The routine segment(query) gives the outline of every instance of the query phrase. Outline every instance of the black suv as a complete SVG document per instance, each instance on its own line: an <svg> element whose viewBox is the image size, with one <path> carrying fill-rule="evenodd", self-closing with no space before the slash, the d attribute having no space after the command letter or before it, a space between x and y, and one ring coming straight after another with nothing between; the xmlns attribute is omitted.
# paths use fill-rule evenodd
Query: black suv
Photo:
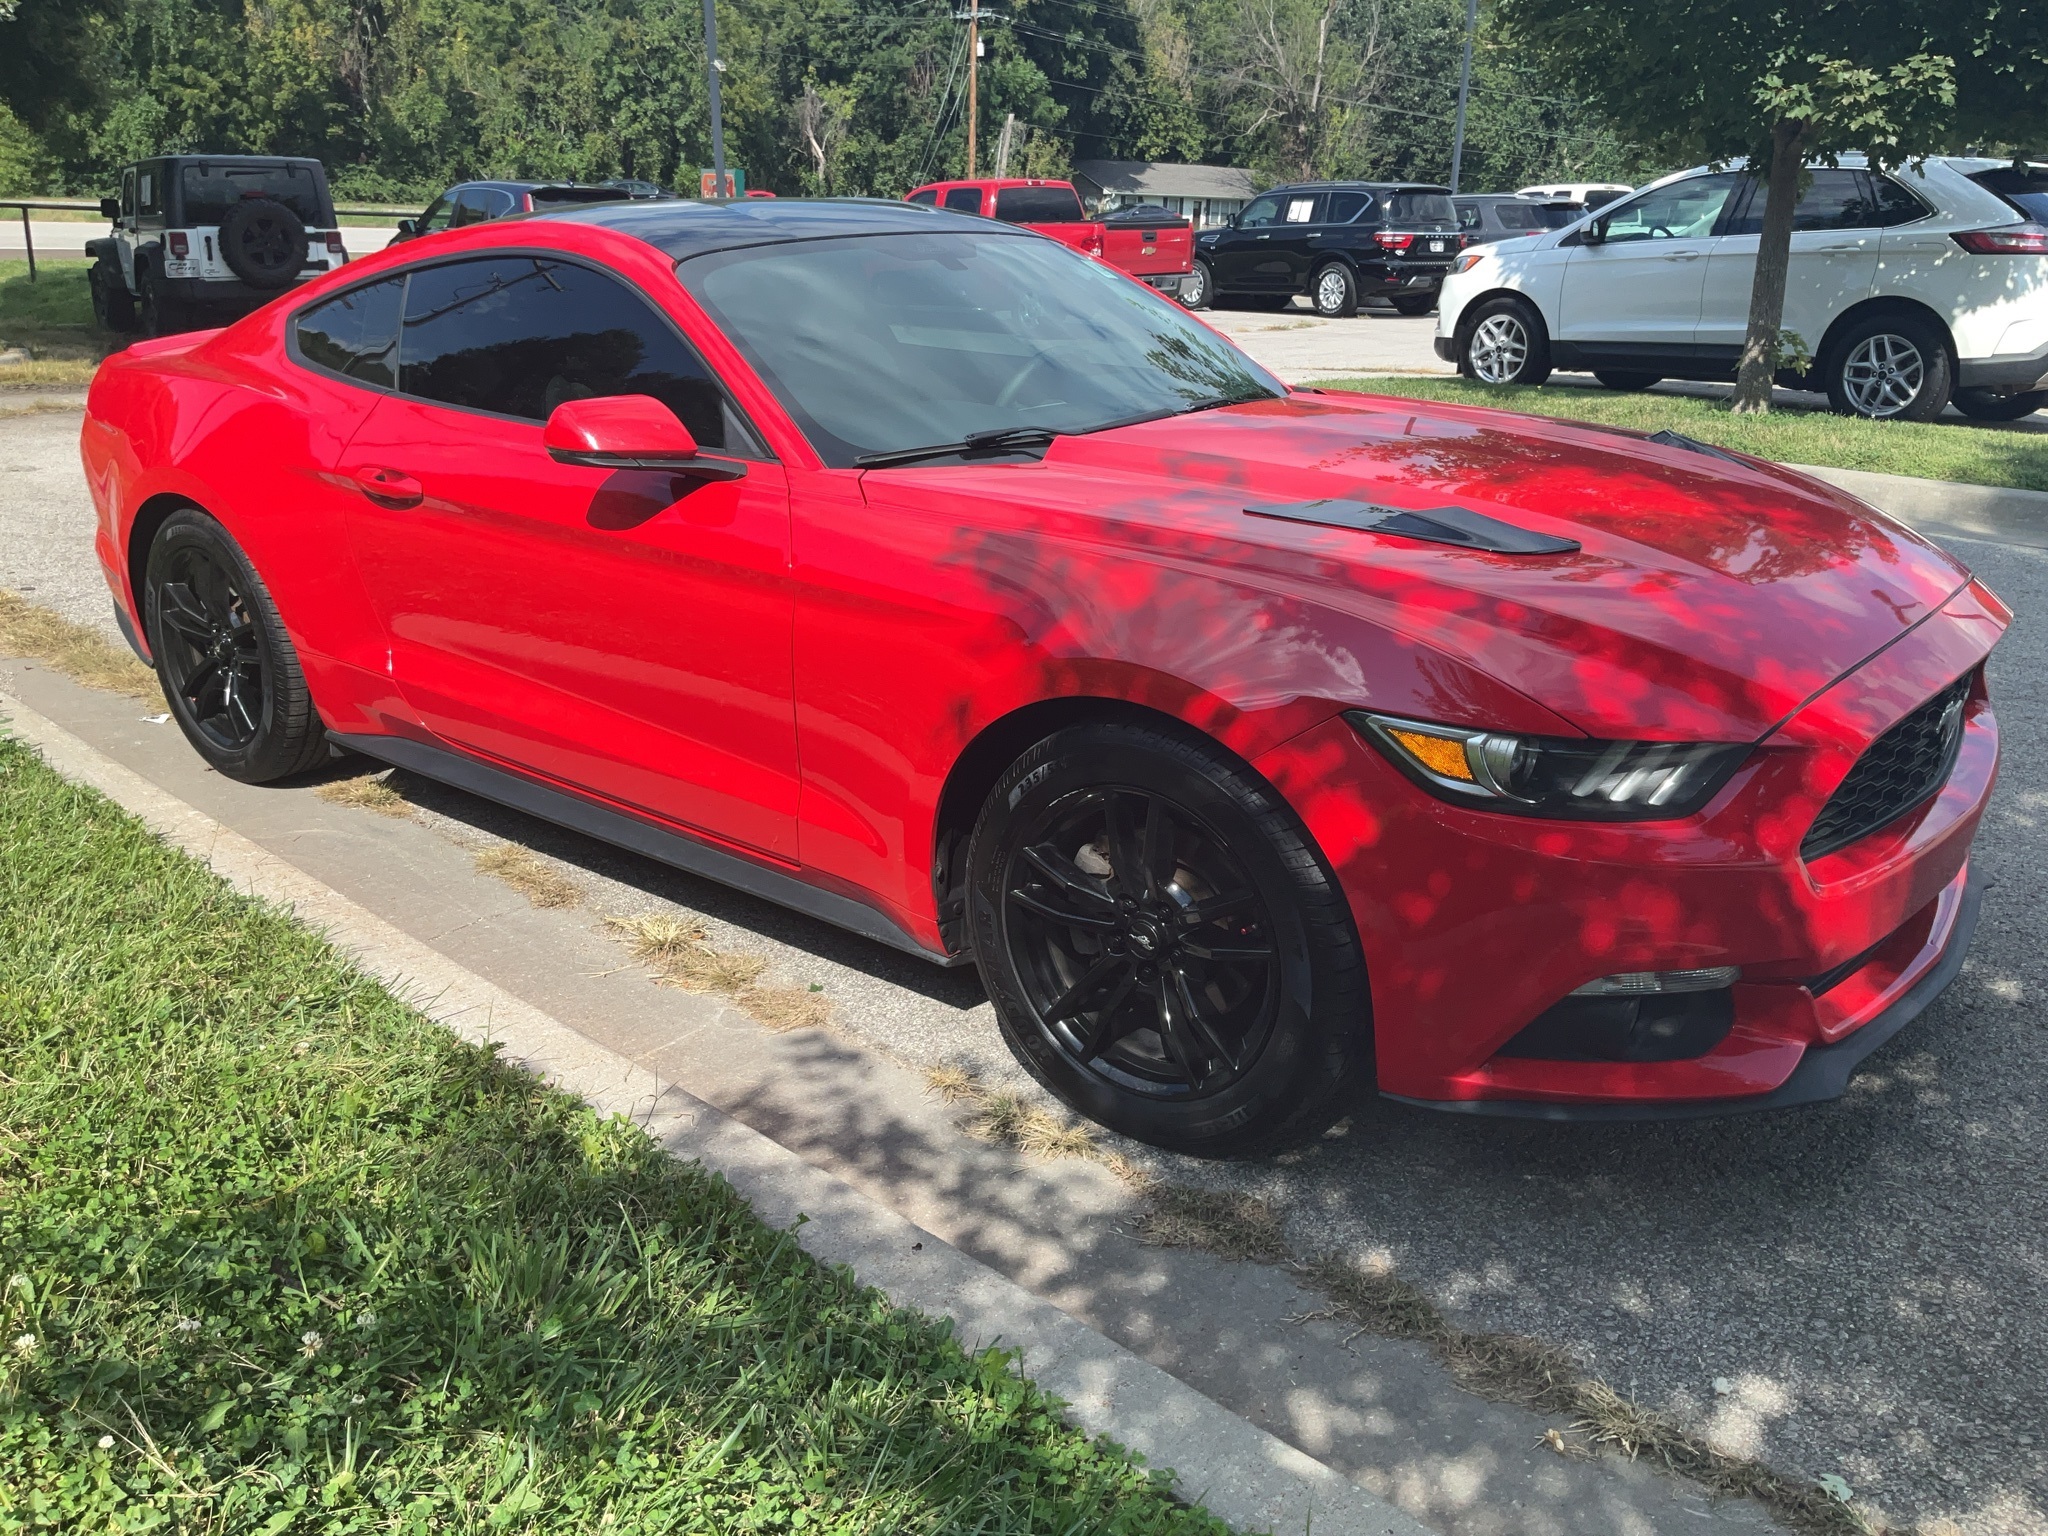
<svg viewBox="0 0 2048 1536"><path fill-rule="evenodd" d="M1458 217L1447 188L1433 185L1332 182L1284 186L1259 195L1225 228L1202 232L1197 241L1195 271L1185 285L1183 302L1198 308L1216 302L1254 308L1282 309L1296 294L1308 294L1318 315L1350 317L1364 298L1386 298L1402 314L1422 315L1434 307L1439 287L1462 242Z"/></svg>
<svg viewBox="0 0 2048 1536"><path fill-rule="evenodd" d="M577 204L632 200L642 195L621 184L603 185L493 180L468 182L450 188L434 200L419 218L401 220L392 244L448 229L543 209Z"/></svg>

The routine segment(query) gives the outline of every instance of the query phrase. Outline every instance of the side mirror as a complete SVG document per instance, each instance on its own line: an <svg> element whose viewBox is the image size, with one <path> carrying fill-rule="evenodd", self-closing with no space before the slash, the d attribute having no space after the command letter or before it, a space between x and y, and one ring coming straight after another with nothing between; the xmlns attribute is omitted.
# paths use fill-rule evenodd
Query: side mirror
<svg viewBox="0 0 2048 1536"><path fill-rule="evenodd" d="M417 224L415 220L408 218L397 221L396 231L398 235L409 237L418 234Z"/></svg>
<svg viewBox="0 0 2048 1536"><path fill-rule="evenodd" d="M1240 213L1232 213L1227 220L1227 227L1234 229L1239 226Z"/></svg>
<svg viewBox="0 0 2048 1536"><path fill-rule="evenodd" d="M745 465L733 461L701 459L696 440L668 406L649 395L628 395L567 401L552 412L544 428L543 446L556 462L608 469L654 469L718 479L733 479L745 476Z"/></svg>
<svg viewBox="0 0 2048 1536"><path fill-rule="evenodd" d="M99 200L99 209L101 216L111 221L118 221L121 216L121 206L118 198L108 197Z"/></svg>

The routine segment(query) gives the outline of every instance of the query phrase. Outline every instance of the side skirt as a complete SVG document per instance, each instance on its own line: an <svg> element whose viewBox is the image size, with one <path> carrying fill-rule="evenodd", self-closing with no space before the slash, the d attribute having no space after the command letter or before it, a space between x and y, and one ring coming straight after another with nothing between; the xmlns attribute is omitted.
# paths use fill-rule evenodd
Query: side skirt
<svg viewBox="0 0 2048 1536"><path fill-rule="evenodd" d="M407 738L378 735L328 734L338 745L789 908L950 969L970 963L969 955L949 955L927 948L879 909L640 819L497 768L460 753Z"/></svg>

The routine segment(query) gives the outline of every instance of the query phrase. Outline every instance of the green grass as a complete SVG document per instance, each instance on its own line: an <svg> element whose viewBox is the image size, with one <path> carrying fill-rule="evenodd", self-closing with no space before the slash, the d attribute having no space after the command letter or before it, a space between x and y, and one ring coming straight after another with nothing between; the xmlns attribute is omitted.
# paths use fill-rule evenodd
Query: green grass
<svg viewBox="0 0 2048 1536"><path fill-rule="evenodd" d="M2048 434L1963 422L1876 422L1815 411L1776 409L1764 416L1736 416L1721 402L1657 393L1619 393L1568 385L1492 386L1451 379L1390 377L1347 380L1330 387L1493 407L1539 415L1589 421L1649 432L1667 428L1704 441L1772 460L2048 492Z"/></svg>
<svg viewBox="0 0 2048 1536"><path fill-rule="evenodd" d="M10 347L26 347L33 355L32 362L0 366L0 391L31 389L85 389L100 359L121 340L99 330L93 321L88 276L90 264L83 260L51 261L39 258L37 279L31 282L25 261L0 261L0 340Z"/></svg>
<svg viewBox="0 0 2048 1536"><path fill-rule="evenodd" d="M0 742L0 1531L497 1532L1115 1533L1226 1536L1113 1446L1081 1435L997 1353L965 1353L935 1321L898 1309L763 1225L724 1183L436 1028L363 977L302 926L237 894L94 794L62 782L18 742Z"/></svg>

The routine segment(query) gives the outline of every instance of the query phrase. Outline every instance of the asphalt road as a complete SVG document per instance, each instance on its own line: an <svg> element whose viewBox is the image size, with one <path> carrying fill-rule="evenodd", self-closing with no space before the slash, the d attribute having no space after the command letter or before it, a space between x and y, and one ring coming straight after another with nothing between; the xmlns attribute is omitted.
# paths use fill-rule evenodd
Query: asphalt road
<svg viewBox="0 0 2048 1536"><path fill-rule="evenodd" d="M1977 850L1990 884L1972 958L1947 996L1874 1059L1842 1103L1766 1117L1667 1126L1565 1127L1444 1117L1372 1102L1307 1154L1281 1162L1214 1165L1143 1154L1175 1181L1247 1190L1275 1202L1299 1253L1336 1252L1388 1261L1466 1323L1564 1343L1621 1390L1784 1468L1838 1476L1896 1517L1996 1536L2048 1534L2048 1100L2044 1101L2048 971L2035 879L2048 860L2048 551L1959 539L1952 545L2019 613L1990 670L2005 739L2004 775ZM630 906L672 909L681 894L720 943L769 953L780 972L827 987L846 1033L913 1065L961 1064L999 1084L1022 1086L971 974L905 971L907 963L799 920L653 881L614 890ZM76 460L77 417L56 414L0 419L0 583L111 632L103 586L91 562L91 517ZM590 871L614 868L599 850L550 836L545 845ZM475 804L475 823L504 829L498 812Z"/></svg>

